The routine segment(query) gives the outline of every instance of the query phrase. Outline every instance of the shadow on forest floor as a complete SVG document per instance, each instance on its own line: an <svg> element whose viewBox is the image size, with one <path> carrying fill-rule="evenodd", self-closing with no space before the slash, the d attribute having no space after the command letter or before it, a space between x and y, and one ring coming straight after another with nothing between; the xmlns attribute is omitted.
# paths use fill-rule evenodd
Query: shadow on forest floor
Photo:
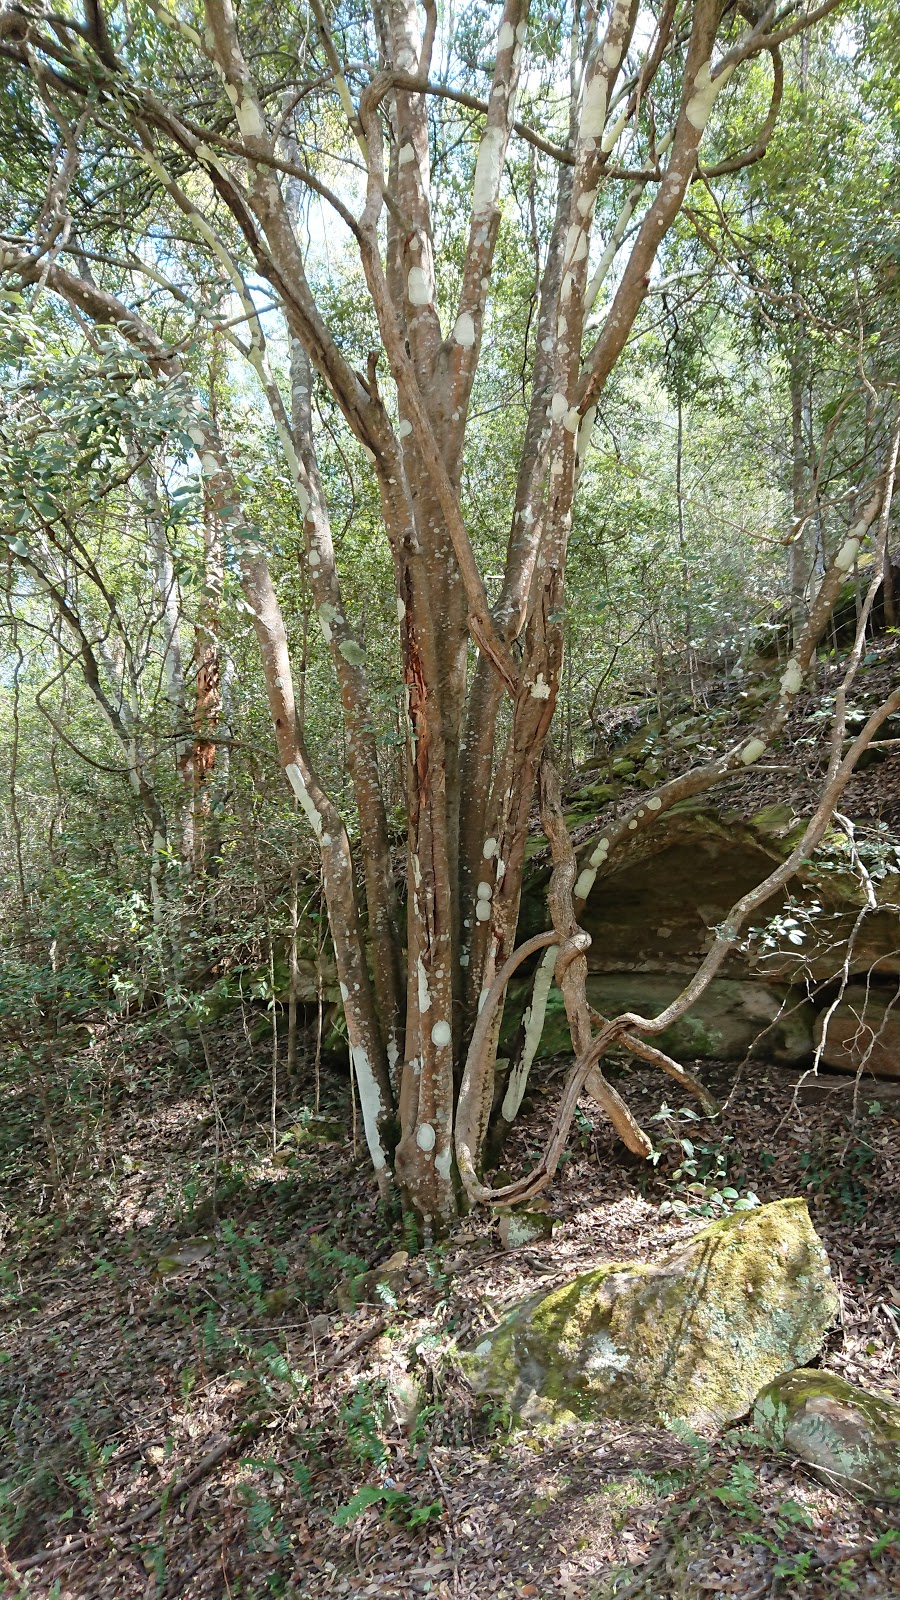
<svg viewBox="0 0 900 1600"><path fill-rule="evenodd" d="M675 1180L678 1121L652 1123L663 1154L656 1170L632 1161L585 1109L550 1201L559 1223L553 1239L506 1253L480 1216L469 1217L447 1243L411 1260L379 1299L347 1312L341 1284L403 1246L401 1231L377 1206L361 1150L352 1158L354 1119L345 1081L326 1075L319 1133L297 1120L309 1083L278 1109L273 1153L268 1055L223 1026L195 1078L168 1063L163 1043L94 1047L102 1094L6 1148L0 1418L0 1595L60 1600L100 1597L431 1596L484 1600L560 1596L583 1600L862 1595L881 1600L900 1591L898 1519L830 1493L738 1428L715 1442L654 1428L584 1425L553 1441L505 1431L503 1415L473 1401L452 1352L495 1323L503 1306L601 1260L656 1253L699 1226L694 1197ZM854 1100L842 1091L813 1106L793 1106L789 1075L756 1066L744 1071L720 1120L692 1125L700 1178L766 1199L805 1192L843 1294L842 1320L822 1360L851 1379L900 1397L900 1239L897 1173L900 1103L874 1085ZM503 1159L519 1171L539 1144L557 1087L551 1070ZM668 1086L645 1071L631 1071L627 1094L637 1113L649 1120ZM24 1130L36 1107L26 1087L7 1122ZM713 1088L728 1090L724 1070L706 1069Z"/></svg>

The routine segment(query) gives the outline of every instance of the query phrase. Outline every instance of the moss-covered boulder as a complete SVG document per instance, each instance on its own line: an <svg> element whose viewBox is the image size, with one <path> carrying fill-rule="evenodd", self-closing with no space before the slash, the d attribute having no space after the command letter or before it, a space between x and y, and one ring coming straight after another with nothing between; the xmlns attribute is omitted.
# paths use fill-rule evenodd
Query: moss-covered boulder
<svg viewBox="0 0 900 1600"><path fill-rule="evenodd" d="M747 1412L762 1387L780 1374L813 1359L839 1305L825 1251L811 1223L804 1199L776 1202L714 1222L654 1263L609 1262L519 1306L471 1352L468 1361L475 1388L504 1400L516 1420L554 1425L573 1419L611 1418L633 1423L680 1418L693 1427L718 1426Z"/></svg>
<svg viewBox="0 0 900 1600"><path fill-rule="evenodd" d="M810 1466L826 1483L849 1491L860 1497L900 1505L900 1406L887 1399L867 1392L824 1370L802 1369L784 1374L765 1387L754 1407L754 1421L769 1442Z"/></svg>

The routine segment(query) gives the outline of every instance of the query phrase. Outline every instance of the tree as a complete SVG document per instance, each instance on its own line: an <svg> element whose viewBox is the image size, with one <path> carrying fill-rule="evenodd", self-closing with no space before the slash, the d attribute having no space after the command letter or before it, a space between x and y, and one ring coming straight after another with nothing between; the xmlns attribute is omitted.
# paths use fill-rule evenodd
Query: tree
<svg viewBox="0 0 900 1600"><path fill-rule="evenodd" d="M842 581L884 501L883 476L872 484L821 585L772 707L757 730L716 761L664 786L578 862L565 829L549 738L563 663L567 545L599 403L651 296L659 256L698 175L712 186L764 155L781 100L781 48L832 11L835 0L810 10L665 0L658 11L617 0L607 15L579 7L530 19L526 0L472 13L446 38L435 4L418 10L391 0L327 16L317 0L295 18L228 1L127 13L87 0L82 19L21 4L0 11L0 51L14 72L23 142L50 173L45 197L3 246L3 267L28 295L53 292L80 318L136 353L175 414L171 437L197 452L208 514L222 534L252 616L280 764L317 840L351 1051L373 1167L430 1230L446 1226L462 1197L520 1199L550 1179L584 1082L633 1151L646 1155L650 1143L598 1065L615 1038L689 1082L642 1038L672 1020L624 1017L595 1029L585 994L585 947L577 910L626 832L650 826L674 802L759 759L786 719ZM245 477L178 324L214 325L252 370L271 413L303 526L306 578L339 688L354 808L344 815L321 782L299 719L287 629ZM326 394L367 463L393 568L405 757L406 841L402 871L395 866L367 652L350 616L333 538L313 410L316 393ZM554 975L564 992L577 1058L549 1149L533 1175L496 1193L478 1172L495 1097L500 1003L511 972L542 948L543 993ZM508 532L498 592L490 602L465 472L489 443L476 404L503 394L506 360L492 332L505 306L497 254L518 268L532 255L535 309L523 332L515 482L504 502ZM554 856L548 933L514 947L528 834L536 793ZM351 255L357 326L315 286L315 239L305 248L310 195L329 208L329 227ZM743 150L730 142L746 93L756 105L762 56L773 63L770 109ZM269 358L273 311L290 341L289 401ZM685 1010L723 959L717 948L678 1004ZM543 1012L534 1001L524 1053L536 1051ZM510 430L499 426L495 475L504 477ZM463 112L476 140L459 151L455 121ZM833 804L851 769L839 762L829 792ZM517 230L509 189L529 195ZM698 165L706 131L720 159ZM724 949L750 907L728 920ZM529 1066L516 1063L519 1100Z"/></svg>

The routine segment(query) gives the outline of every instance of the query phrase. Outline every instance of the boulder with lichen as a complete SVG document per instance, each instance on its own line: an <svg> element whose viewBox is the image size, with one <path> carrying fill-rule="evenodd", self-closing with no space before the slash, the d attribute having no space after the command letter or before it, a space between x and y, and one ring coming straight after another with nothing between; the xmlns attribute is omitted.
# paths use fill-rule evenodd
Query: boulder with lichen
<svg viewBox="0 0 900 1600"><path fill-rule="evenodd" d="M475 1389L503 1400L516 1420L553 1426L574 1419L612 1418L628 1422L680 1419L694 1428L718 1426L744 1415L765 1383L814 1358L839 1307L826 1253L810 1221L805 1201L791 1198L717 1220L653 1263L610 1261L556 1289L523 1302L469 1354L468 1365Z"/></svg>
<svg viewBox="0 0 900 1600"><path fill-rule="evenodd" d="M821 1369L799 1369L782 1375L764 1388L754 1406L754 1422L768 1442L806 1464L829 1486L849 1491L858 1497L896 1505L900 1503L900 1406L886 1397L866 1392L835 1374Z"/></svg>

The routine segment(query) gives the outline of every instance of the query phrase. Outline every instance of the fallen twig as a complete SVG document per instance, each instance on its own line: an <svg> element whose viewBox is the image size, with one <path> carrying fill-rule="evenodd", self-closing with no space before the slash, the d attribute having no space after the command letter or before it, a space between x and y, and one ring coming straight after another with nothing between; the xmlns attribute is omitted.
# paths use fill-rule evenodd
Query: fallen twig
<svg viewBox="0 0 900 1600"><path fill-rule="evenodd" d="M67 1541L62 1546L51 1547L17 1560L17 1568L22 1571L42 1565L48 1561L79 1552L96 1540L109 1539L122 1534L152 1519L174 1498L189 1488L213 1468L243 1440L229 1436L207 1452L190 1472L171 1481L160 1497L147 1506L141 1508L120 1522L107 1527L88 1530Z"/></svg>
<svg viewBox="0 0 900 1600"><path fill-rule="evenodd" d="M339 1366L348 1358L370 1343L382 1333L387 1325L387 1317L381 1317L347 1346L341 1348L321 1363L318 1370L320 1374L332 1371Z"/></svg>

